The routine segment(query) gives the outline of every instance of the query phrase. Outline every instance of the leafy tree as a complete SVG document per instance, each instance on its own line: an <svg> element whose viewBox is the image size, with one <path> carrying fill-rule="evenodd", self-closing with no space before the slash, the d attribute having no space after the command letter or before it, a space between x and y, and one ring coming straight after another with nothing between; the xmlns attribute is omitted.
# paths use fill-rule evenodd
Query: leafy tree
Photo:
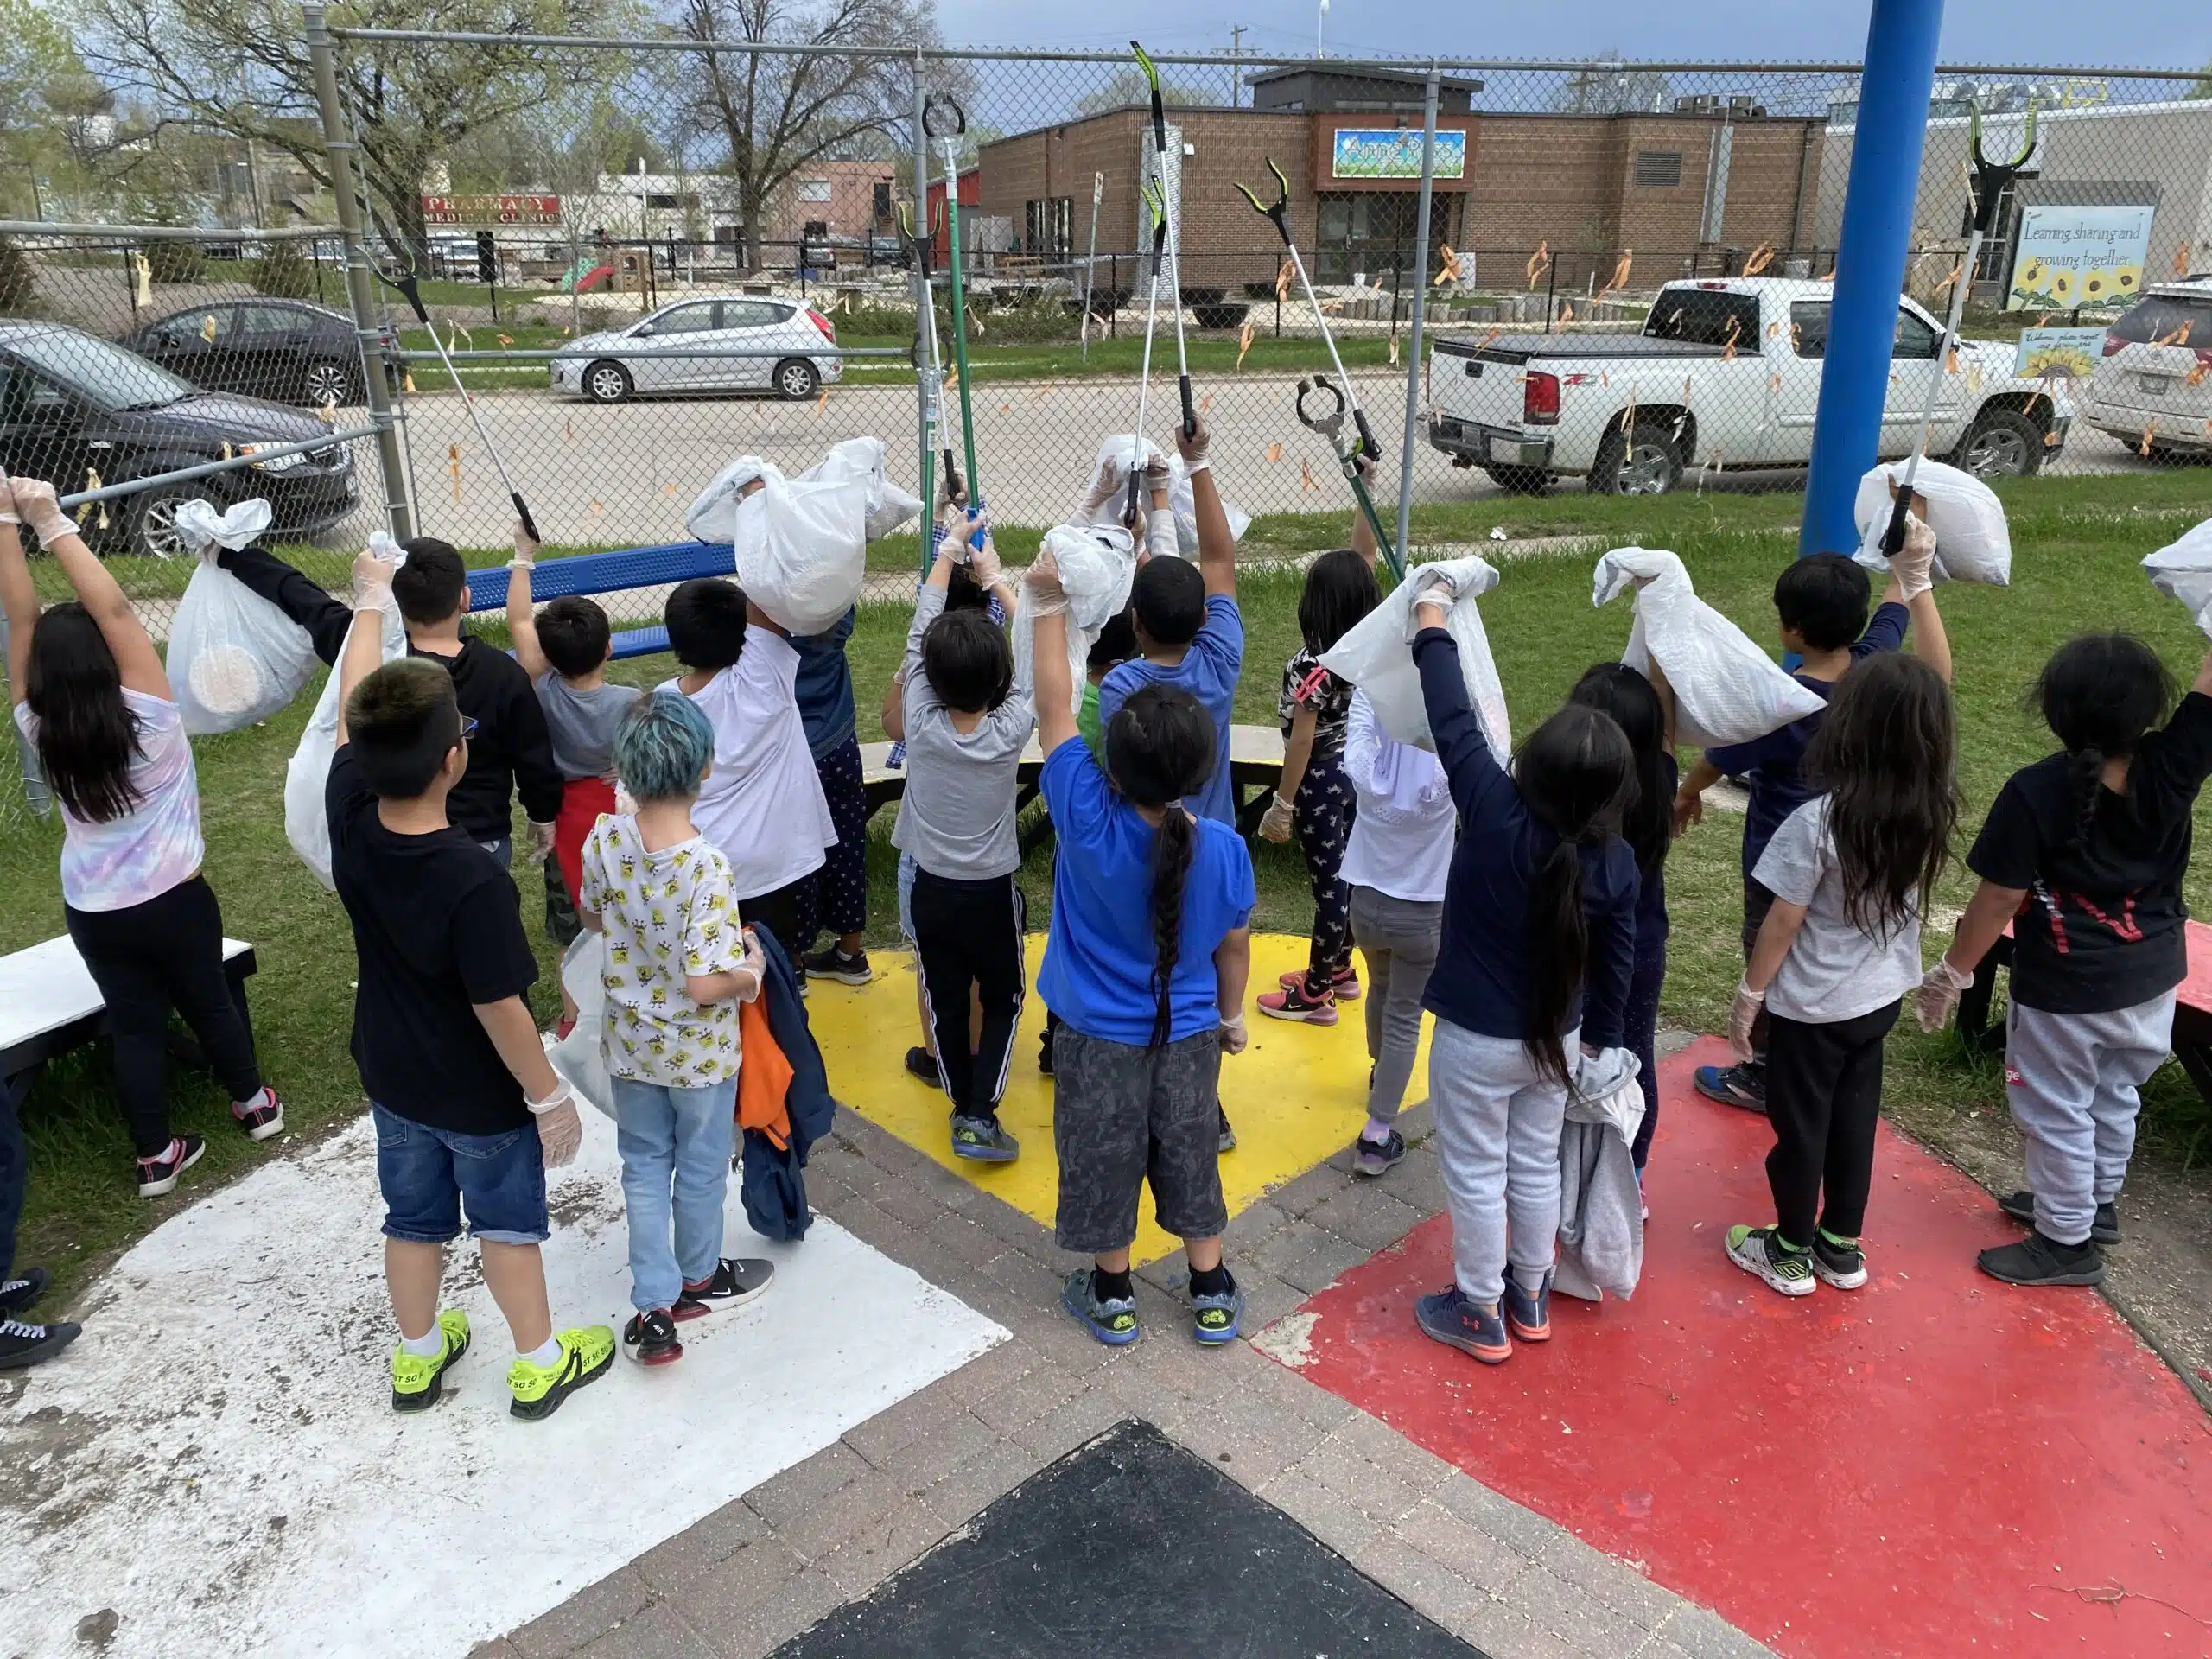
<svg viewBox="0 0 2212 1659"><path fill-rule="evenodd" d="M276 298L303 300L313 297L315 291L315 276L297 241L284 239L267 243L263 257L253 266L251 277L253 286L262 294Z"/></svg>
<svg viewBox="0 0 2212 1659"><path fill-rule="evenodd" d="M34 314L35 289L35 274L29 258L12 240L0 237L0 316L23 316Z"/></svg>
<svg viewBox="0 0 2212 1659"><path fill-rule="evenodd" d="M0 0L0 216L30 218L41 204L30 180L68 162L85 117L101 111L111 99L85 70L65 24L40 0Z"/></svg>

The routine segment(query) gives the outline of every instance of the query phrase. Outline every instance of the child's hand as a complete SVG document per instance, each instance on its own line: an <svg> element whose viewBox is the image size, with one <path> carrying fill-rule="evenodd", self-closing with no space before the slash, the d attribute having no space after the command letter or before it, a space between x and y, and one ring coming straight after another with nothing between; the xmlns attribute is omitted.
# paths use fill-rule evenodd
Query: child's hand
<svg viewBox="0 0 2212 1659"><path fill-rule="evenodd" d="M541 823L534 820L528 823L531 844L526 861L532 867L542 866L555 849L556 825L552 823Z"/></svg>
<svg viewBox="0 0 2212 1659"><path fill-rule="evenodd" d="M1001 561L987 532L982 545L972 549L968 560L970 575L978 587L988 590L999 585L1005 578Z"/></svg>
<svg viewBox="0 0 2212 1659"><path fill-rule="evenodd" d="M355 556L352 567L353 594L355 610L384 608L389 598L394 570L393 563L372 550L365 550Z"/></svg>
<svg viewBox="0 0 2212 1659"><path fill-rule="evenodd" d="M1230 1055L1242 1054L1249 1046L1249 1038L1244 1014L1241 1011L1222 1017L1220 1025L1221 1042L1224 1052Z"/></svg>
<svg viewBox="0 0 2212 1659"><path fill-rule="evenodd" d="M1941 958L1927 971L1916 995L1916 1015L1922 1032L1933 1033L1948 1022L1965 989L1974 982L1974 976L1953 968L1947 958Z"/></svg>
<svg viewBox="0 0 2212 1659"><path fill-rule="evenodd" d="M1063 613L1067 609L1068 602L1058 575L1056 562L1049 550L1044 550L1024 574L1023 584L1033 614L1039 615Z"/></svg>
<svg viewBox="0 0 2212 1659"><path fill-rule="evenodd" d="M582 1124L574 1100L569 1096L559 1105L535 1116L537 1130L540 1138L543 1165L549 1169L562 1167L574 1160L581 1147Z"/></svg>
<svg viewBox="0 0 2212 1659"><path fill-rule="evenodd" d="M1749 1062L1755 1058L1751 1030L1765 1002L1765 991L1751 989L1746 982L1739 982L1731 1013L1728 1036L1732 1055L1739 1062Z"/></svg>
<svg viewBox="0 0 2212 1659"><path fill-rule="evenodd" d="M1675 833L1678 836L1686 833L1689 828L1700 823L1703 816L1704 805L1702 795L1684 789L1678 792L1674 803Z"/></svg>
<svg viewBox="0 0 2212 1659"><path fill-rule="evenodd" d="M3 474L0 474L0 524L18 524L22 521L16 509L10 481Z"/></svg>
<svg viewBox="0 0 2212 1659"><path fill-rule="evenodd" d="M1890 561L1891 571L1899 582L1904 601L1908 603L1932 589L1932 562L1936 548L1936 537L1923 518L1908 514L1903 548Z"/></svg>
<svg viewBox="0 0 2212 1659"><path fill-rule="evenodd" d="M1203 419L1193 421L1193 429L1186 435L1179 422L1176 427L1176 443L1187 472L1193 474L1209 467L1208 452L1211 438L1210 429Z"/></svg>
<svg viewBox="0 0 2212 1659"><path fill-rule="evenodd" d="M1169 466L1164 456L1155 454L1147 460L1145 466L1145 486L1148 499L1155 497L1164 498L1169 488L1171 474Z"/></svg>
<svg viewBox="0 0 2212 1659"><path fill-rule="evenodd" d="M1116 461L1109 458L1102 462L1084 503L1084 516L1086 519L1091 518L1119 493L1121 486L1121 473Z"/></svg>
<svg viewBox="0 0 2212 1659"><path fill-rule="evenodd" d="M48 546L59 537L73 533L75 528L59 503L54 486L44 480L18 477L8 481L12 507L20 522L29 525L38 537L42 546Z"/></svg>
<svg viewBox="0 0 2212 1659"><path fill-rule="evenodd" d="M1415 606L1415 618L1417 629L1444 628L1446 621L1446 612L1440 603L1424 596Z"/></svg>
<svg viewBox="0 0 2212 1659"><path fill-rule="evenodd" d="M751 976L753 982L751 990L741 992L737 1001L750 1001L757 998L765 984L766 957L753 928L743 929L744 952L737 971Z"/></svg>
<svg viewBox="0 0 2212 1659"><path fill-rule="evenodd" d="M1260 822L1259 833L1266 840L1279 844L1286 844L1290 840L1294 821L1293 804L1284 800L1278 791Z"/></svg>
<svg viewBox="0 0 2212 1659"><path fill-rule="evenodd" d="M516 565L533 568L540 545L530 534L521 520L518 519L513 526L512 539L515 556L510 562L511 567Z"/></svg>

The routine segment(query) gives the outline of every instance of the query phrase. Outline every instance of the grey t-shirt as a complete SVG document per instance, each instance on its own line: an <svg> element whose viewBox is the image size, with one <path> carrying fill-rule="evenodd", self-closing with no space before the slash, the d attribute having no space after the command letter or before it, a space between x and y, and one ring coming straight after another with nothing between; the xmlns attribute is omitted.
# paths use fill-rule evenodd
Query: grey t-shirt
<svg viewBox="0 0 2212 1659"><path fill-rule="evenodd" d="M612 748L614 733L626 710L643 694L635 687L608 683L585 690L572 687L557 671L550 670L535 681L535 690L545 717L555 767L566 780L610 776L614 770Z"/></svg>
<svg viewBox="0 0 2212 1659"><path fill-rule="evenodd" d="M1807 906L1805 921L1768 988L1766 1007L1773 1014L1805 1023L1838 1024L1876 1011L1915 988L1921 980L1920 920L1916 912L1886 935L1869 935L1846 914L1843 877L1828 822L1829 799L1822 795L1796 809L1775 834L1756 866L1753 877L1783 901Z"/></svg>
<svg viewBox="0 0 2212 1659"><path fill-rule="evenodd" d="M1015 803L1020 757L1034 724L1033 701L1028 689L1018 686L969 733L960 734L921 667L922 637L944 607L945 589L925 584L918 599L905 653L904 692L907 777L893 842L931 874L957 880L982 880L1013 874L1020 865Z"/></svg>

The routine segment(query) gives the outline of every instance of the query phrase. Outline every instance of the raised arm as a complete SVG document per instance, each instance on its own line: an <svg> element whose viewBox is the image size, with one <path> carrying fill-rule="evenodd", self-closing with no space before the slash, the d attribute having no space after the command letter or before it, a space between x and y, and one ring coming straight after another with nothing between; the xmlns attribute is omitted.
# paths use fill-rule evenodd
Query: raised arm
<svg viewBox="0 0 2212 1659"><path fill-rule="evenodd" d="M1356 507L1351 516L1350 546L1363 560L1371 571L1376 568L1381 553L1372 527L1365 513ZM1376 474L1376 467L1372 458L1363 454L1356 459L1355 463L1363 482L1371 488Z"/></svg>
<svg viewBox="0 0 2212 1659"><path fill-rule="evenodd" d="M1206 595L1236 596L1236 548L1208 459L1211 433L1202 421L1188 436L1177 428L1177 442L1192 486L1193 503L1199 546L1199 566Z"/></svg>
<svg viewBox="0 0 2212 1659"><path fill-rule="evenodd" d="M6 667L12 701L18 704L27 700L26 682L32 635L41 611L23 552L7 479L0 476L0 613L7 622L9 645Z"/></svg>
<svg viewBox="0 0 2212 1659"><path fill-rule="evenodd" d="M510 561L506 611L507 624L517 661L534 684L551 667L541 647L535 625L532 579L537 545L518 520L513 530L515 556Z"/></svg>
<svg viewBox="0 0 2212 1659"><path fill-rule="evenodd" d="M1456 644L1444 627L1446 612L1440 604L1425 600L1415 607L1420 629L1412 647L1422 687L1425 707L1437 753L1450 782L1453 800L1463 819L1471 823L1476 805L1490 787L1504 777L1501 760L1491 751L1486 734L1468 698Z"/></svg>
<svg viewBox="0 0 2212 1659"><path fill-rule="evenodd" d="M52 484L18 477L9 484L16 514L36 532L42 546L56 560L115 658L123 686L142 694L168 699L173 695L160 654L128 599L99 559L92 554L59 503Z"/></svg>
<svg viewBox="0 0 2212 1659"><path fill-rule="evenodd" d="M1078 736L1068 652L1066 602L1051 553L1046 552L1029 568L1025 579L1025 603L1033 611L1033 690L1042 753L1048 757L1065 741Z"/></svg>
<svg viewBox="0 0 2212 1659"><path fill-rule="evenodd" d="M364 550L353 561L354 617L334 671L340 677L335 744L342 747L348 741L346 710L354 689L381 664L385 614L393 569L390 563Z"/></svg>

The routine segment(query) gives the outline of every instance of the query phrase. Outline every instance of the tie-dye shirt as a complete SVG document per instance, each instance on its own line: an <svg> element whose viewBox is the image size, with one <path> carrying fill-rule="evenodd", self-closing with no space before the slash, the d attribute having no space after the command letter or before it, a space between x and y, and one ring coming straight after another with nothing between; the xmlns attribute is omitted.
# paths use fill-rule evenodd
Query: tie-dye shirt
<svg viewBox="0 0 2212 1659"><path fill-rule="evenodd" d="M728 863L702 835L655 852L646 850L632 816L602 815L583 846L581 906L598 916L608 952L603 980L607 1000L603 1047L612 1076L669 1086L701 1088L736 1077L740 1067L739 1007L734 1000L699 1005L687 994L686 977L731 971L742 964L744 946Z"/></svg>
<svg viewBox="0 0 2212 1659"><path fill-rule="evenodd" d="M136 810L102 823L86 821L62 807L65 835L60 860L61 892L67 906L83 912L114 912L143 904L178 887L198 872L205 856L194 761L176 702L124 688L120 693L137 727L138 749L128 775L140 798ZM14 717L27 740L35 746L41 723L25 703L17 703Z"/></svg>

